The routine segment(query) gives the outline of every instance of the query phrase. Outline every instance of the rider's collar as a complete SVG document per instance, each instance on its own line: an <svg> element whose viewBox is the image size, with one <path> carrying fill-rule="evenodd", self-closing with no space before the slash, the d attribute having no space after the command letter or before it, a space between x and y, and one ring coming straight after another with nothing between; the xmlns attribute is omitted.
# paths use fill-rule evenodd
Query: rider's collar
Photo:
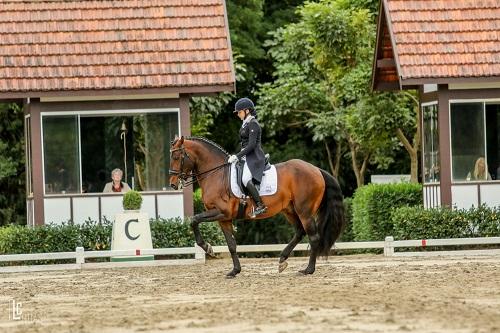
<svg viewBox="0 0 500 333"><path fill-rule="evenodd" d="M250 114L248 114L248 116L243 120L242 127L243 129L252 119L256 118Z"/></svg>

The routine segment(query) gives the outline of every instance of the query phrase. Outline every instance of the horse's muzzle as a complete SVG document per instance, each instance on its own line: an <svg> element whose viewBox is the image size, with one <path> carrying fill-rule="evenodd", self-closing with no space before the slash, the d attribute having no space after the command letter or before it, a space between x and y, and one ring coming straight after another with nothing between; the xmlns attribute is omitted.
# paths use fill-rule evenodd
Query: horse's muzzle
<svg viewBox="0 0 500 333"><path fill-rule="evenodd" d="M177 190L178 188L178 186L176 184L172 183L170 185L172 189Z"/></svg>

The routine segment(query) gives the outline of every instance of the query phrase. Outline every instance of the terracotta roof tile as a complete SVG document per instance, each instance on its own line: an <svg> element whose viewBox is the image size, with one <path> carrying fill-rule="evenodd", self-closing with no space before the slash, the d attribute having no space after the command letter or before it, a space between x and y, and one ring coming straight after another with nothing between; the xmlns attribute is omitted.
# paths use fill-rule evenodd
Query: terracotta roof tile
<svg viewBox="0 0 500 333"><path fill-rule="evenodd" d="M68 1L48 0L44 1L9 0L3 1L0 13L0 92L17 92L143 88L222 86L233 85L235 80L231 60L231 52L224 8L224 0L132 0Z"/></svg>
<svg viewBox="0 0 500 333"><path fill-rule="evenodd" d="M395 41L394 50L399 63L399 74L402 80L418 78L484 77L493 76L500 76L500 1L496 0L383 0L387 10L389 25Z"/></svg>

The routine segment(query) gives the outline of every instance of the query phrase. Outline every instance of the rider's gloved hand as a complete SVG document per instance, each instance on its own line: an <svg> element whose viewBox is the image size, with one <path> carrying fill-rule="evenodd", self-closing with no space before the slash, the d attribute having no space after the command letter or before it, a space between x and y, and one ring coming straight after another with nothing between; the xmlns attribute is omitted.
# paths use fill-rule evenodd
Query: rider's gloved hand
<svg viewBox="0 0 500 333"><path fill-rule="evenodd" d="M231 155L228 159L228 163L230 163L231 164L236 162L237 160L238 162L238 157L235 155Z"/></svg>

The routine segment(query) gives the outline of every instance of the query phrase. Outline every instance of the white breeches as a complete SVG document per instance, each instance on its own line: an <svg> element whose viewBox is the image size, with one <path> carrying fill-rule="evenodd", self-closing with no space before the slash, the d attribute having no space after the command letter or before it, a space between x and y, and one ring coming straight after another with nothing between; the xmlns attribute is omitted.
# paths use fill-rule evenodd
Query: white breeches
<svg viewBox="0 0 500 333"><path fill-rule="evenodd" d="M252 176L253 177L250 170L249 170L247 162L246 164L245 162L242 177L242 183L246 188L246 183L247 185L248 181L252 180Z"/></svg>

